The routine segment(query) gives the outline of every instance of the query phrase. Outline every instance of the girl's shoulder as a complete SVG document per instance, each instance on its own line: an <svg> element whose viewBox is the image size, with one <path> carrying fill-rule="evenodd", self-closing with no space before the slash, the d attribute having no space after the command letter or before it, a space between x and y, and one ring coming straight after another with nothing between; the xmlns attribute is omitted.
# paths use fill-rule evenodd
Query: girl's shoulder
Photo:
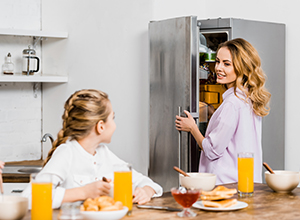
<svg viewBox="0 0 300 220"><path fill-rule="evenodd" d="M70 155L72 152L74 148L74 146L72 146L72 145L68 140L67 142L60 145L56 148L53 154L54 156L54 154L65 155Z"/></svg>

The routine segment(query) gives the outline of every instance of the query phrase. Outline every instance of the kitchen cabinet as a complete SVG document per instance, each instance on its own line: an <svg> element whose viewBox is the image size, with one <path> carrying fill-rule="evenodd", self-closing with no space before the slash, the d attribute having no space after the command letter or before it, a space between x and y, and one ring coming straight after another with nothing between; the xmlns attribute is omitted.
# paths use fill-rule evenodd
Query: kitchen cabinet
<svg viewBox="0 0 300 220"><path fill-rule="evenodd" d="M3 82L33 82L35 83L40 82L47 83L45 82L54 83L64 83L68 81L68 75L63 73L59 75L48 75L42 74L43 70L42 70L40 75L30 75L30 76L18 74L19 73L12 75L1 75L0 79L0 83ZM32 37L33 39L33 44L37 43L40 40L47 40L47 38L65 39L69 37L67 32L56 32L48 31L26 30L4 29L0 29L0 37L1 35L12 36L17 36Z"/></svg>

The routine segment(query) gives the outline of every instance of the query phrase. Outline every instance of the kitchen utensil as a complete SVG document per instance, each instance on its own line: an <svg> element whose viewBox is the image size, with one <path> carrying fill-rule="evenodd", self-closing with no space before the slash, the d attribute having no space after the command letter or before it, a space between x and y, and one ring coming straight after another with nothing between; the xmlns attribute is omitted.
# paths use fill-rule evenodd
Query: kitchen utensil
<svg viewBox="0 0 300 220"><path fill-rule="evenodd" d="M175 170L183 175L187 177L189 177L189 175L185 172L179 168L175 166L173 167L174 169Z"/></svg>
<svg viewBox="0 0 300 220"><path fill-rule="evenodd" d="M180 188L173 188L171 189L171 193L174 198L178 204L179 204L184 208L183 211L177 213L177 216L182 217L195 217L197 214L193 212L190 208L198 199L200 195L200 190L198 189L187 189L183 187L178 187Z"/></svg>
<svg viewBox="0 0 300 220"><path fill-rule="evenodd" d="M276 174L274 172L269 165L265 162L263 162L263 166L272 174Z"/></svg>
<svg viewBox="0 0 300 220"><path fill-rule="evenodd" d="M35 50L30 48L30 46L28 46L28 49L24 49L23 52L23 58L22 74L25 75L33 75L34 73L39 71L39 67L40 59L36 56L36 52Z"/></svg>
<svg viewBox="0 0 300 220"><path fill-rule="evenodd" d="M215 212L222 211L231 211L236 210L243 209L249 206L248 205L246 202L239 201L238 200L236 205L224 208L208 207L204 206L202 202L203 201L199 201L195 202L192 206L193 208L197 208L202 210L211 211L217 211Z"/></svg>
<svg viewBox="0 0 300 220"><path fill-rule="evenodd" d="M239 153L238 154L238 161L237 159L238 165L238 195L241 197L249 197L253 195L254 187L254 182L253 178L254 174L254 153L250 152L241 152Z"/></svg>
<svg viewBox="0 0 300 220"><path fill-rule="evenodd" d="M128 209L125 205L122 210L110 211L80 211L81 214L84 220L117 220L121 219L125 216L128 211ZM130 219L129 217L128 219Z"/></svg>
<svg viewBox="0 0 300 220"><path fill-rule="evenodd" d="M137 205L137 208L153 209L159 210L174 211L182 211L182 209L175 208L169 207L158 206L144 205Z"/></svg>
<svg viewBox="0 0 300 220"><path fill-rule="evenodd" d="M204 191L210 191L215 187L216 181L216 175L211 173L202 173L194 172L193 172L186 173L190 176L188 177L184 176L181 174L179 174L179 181L180 185L188 189L200 189Z"/></svg>
<svg viewBox="0 0 300 220"><path fill-rule="evenodd" d="M5 58L5 62L2 66L2 68L3 74L8 75L13 75L14 69L14 65L11 61L11 55L9 52L8 54Z"/></svg>
<svg viewBox="0 0 300 220"><path fill-rule="evenodd" d="M128 216L132 214L132 165L130 164L125 164L127 165L121 164L117 164L113 166L114 174L114 185L113 189L114 193L113 193L115 202L116 201L120 201L122 202L124 206L128 207L127 217Z"/></svg>
<svg viewBox="0 0 300 220"><path fill-rule="evenodd" d="M58 217L59 220L83 220L83 219L80 212L81 201L79 201L77 202L63 203L61 206L60 211L60 215Z"/></svg>
<svg viewBox="0 0 300 220"><path fill-rule="evenodd" d="M289 193L295 189L298 185L300 181L300 177L299 172L292 171L278 170L274 170L275 175L272 174L267 171L265 173L265 179L267 184L270 188L276 192L281 193Z"/></svg>
<svg viewBox="0 0 300 220"><path fill-rule="evenodd" d="M4 194L2 202L0 199L0 220L19 220L23 218L26 214L28 211L28 198L20 196L13 196L5 195Z"/></svg>
<svg viewBox="0 0 300 220"><path fill-rule="evenodd" d="M52 186L53 188L52 179L52 175L48 173L41 174L39 173L33 173L30 175L31 179L31 190L32 200L31 205L32 203L31 214L31 219L34 220L52 220Z"/></svg>

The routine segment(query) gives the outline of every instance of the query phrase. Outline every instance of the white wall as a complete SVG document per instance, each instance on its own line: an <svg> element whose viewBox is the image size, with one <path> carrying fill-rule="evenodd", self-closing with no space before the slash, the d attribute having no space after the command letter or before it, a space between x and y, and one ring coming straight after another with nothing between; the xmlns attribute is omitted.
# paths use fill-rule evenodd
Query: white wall
<svg viewBox="0 0 300 220"><path fill-rule="evenodd" d="M67 97L76 90L84 88L94 88L103 90L109 94L116 116L117 129L109 146L116 154L125 160L133 163L134 167L143 173L147 173L148 161L148 100L149 96L148 73L148 38L147 33L148 21L182 16L195 15L200 19L222 17L232 17L275 22L286 23L286 146L286 169L299 171L300 163L298 159L299 149L297 145L297 136L299 116L297 111L298 107L297 90L300 76L297 72L297 55L299 30L296 17L298 7L278 0L274 1L269 0L263 1L253 0L248 2L236 0L221 1L195 0L186 1L180 0L125 0L113 0L109 1L99 0L82 1L68 0L41 0L42 22L42 30L66 31L70 34L67 40L43 43L43 52L47 57L43 65L54 72L63 71L69 73L69 83L56 85L49 83L43 85L43 133L48 132L56 135L61 126L61 116L63 112L63 104ZM45 145L47 151L50 146Z"/></svg>
<svg viewBox="0 0 300 220"><path fill-rule="evenodd" d="M63 46L49 45L43 51L44 55L65 53L65 62L61 62L61 68L67 70L69 77L69 84L55 85L47 84L43 86L44 117L43 115L44 132L49 132L56 135L61 126L61 116L63 112L63 104L70 94L80 89L87 88L99 89L109 94L115 113L117 127L109 147L121 158L133 164L134 168L144 173L147 173L148 157L148 92L149 88L148 81L148 51L147 26L151 16L152 2L148 1L130 0L124 1L116 0L106 1L42 0L42 24L43 30L50 30L67 31L69 35Z"/></svg>
<svg viewBox="0 0 300 220"><path fill-rule="evenodd" d="M0 160L9 161L37 160L41 158L41 96L41 90L39 83L38 88L34 93L32 83L0 83ZM39 30L41 25L40 0L0 0L0 6L1 10L0 17L0 29L16 29ZM12 56L12 61L14 64L14 73L20 75L22 68L22 51L32 44L32 37L0 36L0 66L2 75L2 65L5 60L5 56L10 52ZM41 56L40 43L35 49L39 57Z"/></svg>

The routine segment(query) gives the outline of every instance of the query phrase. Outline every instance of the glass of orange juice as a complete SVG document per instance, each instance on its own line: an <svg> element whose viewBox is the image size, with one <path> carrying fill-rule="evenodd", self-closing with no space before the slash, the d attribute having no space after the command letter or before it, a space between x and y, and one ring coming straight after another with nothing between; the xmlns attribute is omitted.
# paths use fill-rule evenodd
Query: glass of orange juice
<svg viewBox="0 0 300 220"><path fill-rule="evenodd" d="M31 182L32 198L31 219L34 220L52 220L52 176L49 174L42 174L35 173L31 174Z"/></svg>
<svg viewBox="0 0 300 220"><path fill-rule="evenodd" d="M122 202L124 206L128 207L128 211L127 215L131 215L132 211L132 196L133 198L132 189L132 166L129 164L126 164L122 165L115 165L114 168L114 200L116 201L120 201Z"/></svg>
<svg viewBox="0 0 300 220"><path fill-rule="evenodd" d="M250 152L240 152L242 153L238 153L238 193L240 197L246 197L251 196L253 195L254 187L254 179L253 181L254 175L254 154Z"/></svg>

